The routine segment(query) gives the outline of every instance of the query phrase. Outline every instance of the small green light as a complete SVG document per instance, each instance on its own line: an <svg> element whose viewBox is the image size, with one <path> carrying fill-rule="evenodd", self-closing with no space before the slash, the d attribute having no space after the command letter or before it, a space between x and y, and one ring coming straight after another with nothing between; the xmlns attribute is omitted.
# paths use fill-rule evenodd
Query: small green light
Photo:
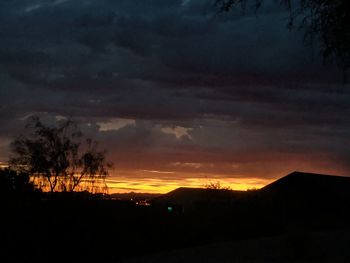
<svg viewBox="0 0 350 263"><path fill-rule="evenodd" d="M167 211L172 212L173 211L173 207L170 206L166 208L169 210Z"/></svg>

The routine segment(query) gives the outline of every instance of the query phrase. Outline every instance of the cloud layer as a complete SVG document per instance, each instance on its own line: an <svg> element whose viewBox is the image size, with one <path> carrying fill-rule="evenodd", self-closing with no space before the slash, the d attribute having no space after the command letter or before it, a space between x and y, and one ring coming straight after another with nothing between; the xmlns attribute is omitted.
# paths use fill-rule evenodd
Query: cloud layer
<svg viewBox="0 0 350 263"><path fill-rule="evenodd" d="M0 118L0 161L6 161L11 136L23 131L26 115L37 114L50 121L60 116L72 117L79 121L84 132L98 139L106 148L119 171L134 171L134 176L151 176L141 170L167 171L194 176L251 177L267 178L279 176L291 170L302 169L319 172L350 173L349 153L350 123L349 111L350 91L338 84L340 74L332 64L323 64L317 53L317 42L314 48L303 44L303 33L297 30L290 32L285 27L287 15L280 7L270 3L258 14L248 12L244 16L239 12L217 15L211 1L112 0L95 0L85 1L63 0L42 1L38 0L4 1L0 3ZM165 174L151 175L161 177Z"/></svg>

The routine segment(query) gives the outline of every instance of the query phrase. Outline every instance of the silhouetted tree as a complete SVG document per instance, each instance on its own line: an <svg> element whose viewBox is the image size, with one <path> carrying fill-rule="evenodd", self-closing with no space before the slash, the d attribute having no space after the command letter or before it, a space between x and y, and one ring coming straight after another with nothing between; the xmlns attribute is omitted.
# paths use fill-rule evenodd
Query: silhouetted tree
<svg viewBox="0 0 350 263"><path fill-rule="evenodd" d="M34 192L35 188L34 184L30 181L30 177L28 173L22 172L18 172L14 170L8 169L10 168L6 168L4 169L0 169L0 194L3 195L8 196L14 194L20 194Z"/></svg>
<svg viewBox="0 0 350 263"><path fill-rule="evenodd" d="M214 190L231 190L231 187L227 186L222 186L220 182L219 181L215 182L209 181L209 183L204 185L204 188Z"/></svg>
<svg viewBox="0 0 350 263"><path fill-rule="evenodd" d="M296 21L301 21L299 25L302 28L306 29L306 36L313 38L316 37L320 40L322 46L321 50L324 58L334 58L337 64L343 71L343 82L347 84L347 72L350 66L350 32L349 28L350 22L350 1L346 0L274 0L287 8L286 9L289 11L290 17L287 27L292 28ZM262 5L265 0L216 0L217 5L219 5L221 10L225 12L237 7L244 9L248 3L253 3L255 9L258 10Z"/></svg>
<svg viewBox="0 0 350 263"><path fill-rule="evenodd" d="M27 136L21 135L14 140L11 145L13 154L10 158L10 165L15 169L27 173L32 176L41 187L45 187L48 185L50 191L53 192L57 190L64 191L74 191L78 187L82 189L87 189L91 191L95 191L97 186L104 185L104 180L108 173L108 169L112 165L106 162L105 151L97 151L97 143L89 139L84 139L81 132L73 121L69 120L59 122L57 126L49 126L42 123L39 118L35 116L30 118L26 128L31 131Z"/></svg>

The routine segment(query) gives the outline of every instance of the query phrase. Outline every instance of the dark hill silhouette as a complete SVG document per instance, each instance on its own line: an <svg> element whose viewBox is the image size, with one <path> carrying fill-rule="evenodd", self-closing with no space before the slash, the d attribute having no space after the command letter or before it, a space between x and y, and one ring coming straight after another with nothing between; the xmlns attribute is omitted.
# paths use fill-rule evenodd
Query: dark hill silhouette
<svg viewBox="0 0 350 263"><path fill-rule="evenodd" d="M168 193L155 198L152 200L152 204L156 206L175 206L183 211L191 211L196 208L201 207L205 204L206 205L221 204L221 205L229 203L245 193L245 191L235 191L223 189L214 189L196 188L192 188L180 187Z"/></svg>
<svg viewBox="0 0 350 263"><path fill-rule="evenodd" d="M245 192L243 191L219 190L215 189L195 188L191 188L181 187L159 197L154 199L154 201L183 203L190 202L202 199L207 197L226 198L232 198L236 196L240 193Z"/></svg>

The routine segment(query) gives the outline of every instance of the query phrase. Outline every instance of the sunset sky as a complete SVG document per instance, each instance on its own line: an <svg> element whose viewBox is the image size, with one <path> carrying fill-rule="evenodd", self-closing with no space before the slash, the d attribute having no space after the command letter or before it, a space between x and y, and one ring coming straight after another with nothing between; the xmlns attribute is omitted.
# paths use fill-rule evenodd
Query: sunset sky
<svg viewBox="0 0 350 263"><path fill-rule="evenodd" d="M0 163L6 163L9 153L9 144L15 135L23 132L27 117L38 114L44 121L51 122L69 117L77 121L85 134L99 141L102 148L108 149L108 157L115 165L107 182L113 192L166 192L180 186L201 187L207 183L220 181L222 185L238 189L260 187L295 170L343 175L350 175L350 87L341 85L341 73L331 62L325 63L319 55L317 40L311 45L303 40L303 31L286 29L288 14L271 0L256 14L248 10L245 15L238 11L219 15L210 0L0 0Z"/></svg>

